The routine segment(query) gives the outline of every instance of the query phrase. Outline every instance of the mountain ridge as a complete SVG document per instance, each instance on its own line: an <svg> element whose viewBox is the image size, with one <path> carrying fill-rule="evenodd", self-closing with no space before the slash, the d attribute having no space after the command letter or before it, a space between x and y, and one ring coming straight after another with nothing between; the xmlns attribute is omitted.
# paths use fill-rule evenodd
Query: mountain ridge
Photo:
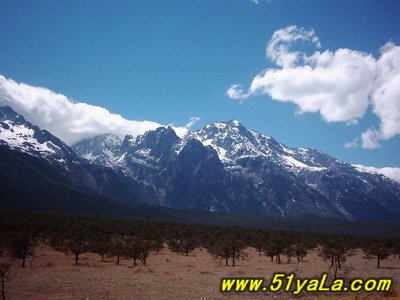
<svg viewBox="0 0 400 300"><path fill-rule="evenodd" d="M225 122L216 122L205 125L202 129L188 133L183 137L178 137L172 127L160 127L135 137L127 135L124 139L108 134L81 141L70 147L51 134L31 124L9 107L0 108L0 144L13 150L29 154L45 161L75 187L98 194L121 203L143 203L148 205L173 208L279 217L306 215L364 221L398 220L400 216L400 184L382 175L365 172L354 166L336 159L316 149L304 148L292 148L278 142L274 138L248 129L235 119Z"/></svg>
<svg viewBox="0 0 400 300"><path fill-rule="evenodd" d="M102 165L96 165L90 164L78 157L72 149L58 138L47 131L43 130L27 121L24 117L16 112L9 106L0 107L0 145L15 151L31 155L49 164L54 172L65 179L71 185L88 193L96 193L107 198L111 198L128 203L137 201L133 188L134 184L120 172Z"/></svg>
<svg viewBox="0 0 400 300"><path fill-rule="evenodd" d="M229 199L204 192L202 210L234 212L239 198L248 204L246 210L274 216L297 215L307 213L323 216L358 220L366 218L396 219L399 215L399 184L384 176L363 171L352 165L336 159L316 149L304 148L292 148L278 142L271 137L246 128L236 119L226 122L216 122L208 124L198 131L190 132L180 139L175 134L173 141L163 145L164 156L169 158L165 164L157 157L152 156L152 146L142 144L149 135L157 135L168 130L160 128L130 140L130 146L126 146L115 157L115 165L134 178L158 189L167 186L171 187L172 174L161 185L145 175L145 169L158 170L153 176L165 177L165 170L175 168L175 174L182 171L182 164L187 165L187 162L183 162L180 155L191 140L198 140L197 148L203 148L202 151L212 151L219 160L209 168L210 172L203 174L203 178L196 178L197 182L202 182L203 190L212 191L210 179L206 185L203 179L210 178L219 169L219 179L226 178L220 184L220 189L224 190ZM158 198L161 206L175 205L168 197L168 190L154 193L153 197ZM245 193L235 192L229 182L233 182ZM200 193L197 185L192 182L190 188ZM197 198L194 194L188 193L187 198ZM182 180L186 185L191 176L187 175L189 179ZM200 149L192 149L191 153L199 152ZM379 195L385 193L385 199ZM192 176L198 173L193 171Z"/></svg>

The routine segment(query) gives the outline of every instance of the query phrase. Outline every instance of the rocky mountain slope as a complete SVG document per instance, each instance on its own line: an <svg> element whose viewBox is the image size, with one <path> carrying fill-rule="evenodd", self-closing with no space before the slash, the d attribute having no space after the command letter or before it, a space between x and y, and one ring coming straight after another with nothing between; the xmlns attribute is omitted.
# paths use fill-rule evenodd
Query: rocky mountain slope
<svg viewBox="0 0 400 300"><path fill-rule="evenodd" d="M88 147L95 144L93 139L81 141L71 148L81 157L89 159L90 163L111 166L115 169L121 170L139 183L138 195L145 203L176 208L191 208L209 211L219 211L276 216L289 216L307 214L356 220L397 220L400 216L400 184L380 174L372 174L330 156L315 149L301 148L291 148L279 143L271 137L247 129L235 119L228 122L218 122L209 124L199 131L191 132L181 139L175 133L172 128L160 128L137 137L127 136L121 142L109 135L95 138L98 147Z"/></svg>
<svg viewBox="0 0 400 300"><path fill-rule="evenodd" d="M99 165L90 164L87 160L83 160L77 156L73 150L59 139L46 130L43 130L27 121L10 107L0 107L0 147L27 154L39 159L44 163L50 165L53 172L64 178L68 183L77 188L89 192L93 192L105 197L125 203L134 203L138 201L134 192L136 183L131 178L116 170Z"/></svg>
<svg viewBox="0 0 400 300"><path fill-rule="evenodd" d="M50 167L52 173L62 177L67 183L80 190L96 194L126 204L140 202L154 206L191 209L204 211L282 217L302 215L311 215L352 220L398 220L400 216L400 184L382 175L369 172L336 159L316 149L286 147L271 137L248 129L236 120L208 124L203 129L189 133L180 139L171 127L161 127L134 138L128 135L124 139L108 134L82 141L70 147L47 131L30 123L9 107L1 107L0 112L0 146L9 151L23 153L36 158ZM4 165L9 169L11 157L19 156L7 155L8 159ZM15 179L22 170L17 168L13 175ZM2 177L7 178L6 171Z"/></svg>

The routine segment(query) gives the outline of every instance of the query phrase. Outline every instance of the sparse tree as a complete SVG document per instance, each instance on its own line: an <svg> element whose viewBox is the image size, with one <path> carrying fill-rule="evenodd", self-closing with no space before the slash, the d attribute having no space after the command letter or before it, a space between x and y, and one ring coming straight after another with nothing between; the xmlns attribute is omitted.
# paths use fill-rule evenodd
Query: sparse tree
<svg viewBox="0 0 400 300"><path fill-rule="evenodd" d="M78 266L80 257L81 254L87 252L89 249L89 240L88 235L89 237L88 231L84 224L74 224L70 229L61 236L56 239L56 249L61 250L68 254L69 253L73 253L74 257L75 266Z"/></svg>
<svg viewBox="0 0 400 300"><path fill-rule="evenodd" d="M22 260L22 267L25 268L26 266L26 257L34 255L35 247L37 243L31 232L23 228L21 229L17 229L16 232L9 236L6 242L7 244L7 249L10 255L15 258Z"/></svg>
<svg viewBox="0 0 400 300"><path fill-rule="evenodd" d="M177 239L172 238L167 241L167 243L168 247L171 252L175 252L177 254L183 253L182 245L181 245Z"/></svg>
<svg viewBox="0 0 400 300"><path fill-rule="evenodd" d="M115 234L111 237L110 241L111 243L109 250L109 254L111 257L115 257L117 258L116 262L116 266L120 264L120 258L125 256L127 251L126 249L126 245L125 240L123 235Z"/></svg>
<svg viewBox="0 0 400 300"><path fill-rule="evenodd" d="M132 258L133 260L133 266L137 266L137 260L141 261L143 265L146 265L147 258L149 254L149 249L150 249L149 245L147 241L136 237L131 236L127 236L125 241L126 245L126 252L125 256L128 258Z"/></svg>
<svg viewBox="0 0 400 300"><path fill-rule="evenodd" d="M281 255L285 253L285 249L289 249L290 243L287 241L292 239L284 234L286 233L280 232L273 232L269 237L267 241L265 242L264 247L264 253L271 258L271 261L273 261L274 256L276 261L279 265L281 262Z"/></svg>
<svg viewBox="0 0 400 300"><path fill-rule="evenodd" d="M390 256L390 250L387 246L380 242L376 242L369 245L365 248L363 250L366 255L370 257L371 256L375 257L377 260L377 268L380 268L380 263L382 259L385 259Z"/></svg>
<svg viewBox="0 0 400 300"><path fill-rule="evenodd" d="M15 278L11 275L10 270L11 265L7 263L0 263L0 277L1 289L2 299L4 300L6 299L5 294L5 283L13 278Z"/></svg>
<svg viewBox="0 0 400 300"><path fill-rule="evenodd" d="M235 266L235 261L238 259L244 259L246 256L243 250L245 246L244 242L240 239L235 237L226 237L226 238L216 241L213 245L208 248L208 252L212 255L217 258L225 259L225 265L228 266L228 262L231 257L232 260L232 266Z"/></svg>
<svg viewBox="0 0 400 300"><path fill-rule="evenodd" d="M181 245L181 247L185 255L187 256L196 248L197 244L196 240L192 238L188 238L180 241Z"/></svg>
<svg viewBox="0 0 400 300"><path fill-rule="evenodd" d="M88 249L92 252L97 254L101 257L101 261L104 262L105 257L110 251L111 244L109 235L103 233L101 234L96 233L92 238L91 236L91 238L88 245Z"/></svg>
<svg viewBox="0 0 400 300"><path fill-rule="evenodd" d="M265 231L260 231L262 232L250 233L250 237L251 239L249 245L256 249L260 257L262 254L264 249L265 241L267 241L269 236L269 232Z"/></svg>
<svg viewBox="0 0 400 300"><path fill-rule="evenodd" d="M273 261L273 257L276 257L276 261L279 265L281 263L281 259L280 255L283 253L284 249L283 245L279 244L278 243L273 241L274 242L268 242L268 243L264 245L264 250L265 254L271 258L271 261Z"/></svg>
<svg viewBox="0 0 400 300"><path fill-rule="evenodd" d="M195 249L198 244L196 240L193 238L186 238L176 239L172 238L167 241L167 244L170 250L178 254L184 254L187 256Z"/></svg>
<svg viewBox="0 0 400 300"><path fill-rule="evenodd" d="M264 242L262 240L258 240L258 241L254 243L254 248L258 251L260 256L262 255L262 251L264 250Z"/></svg>
<svg viewBox="0 0 400 300"><path fill-rule="evenodd" d="M283 251L283 254L285 254L287 258L287 263L289 264L291 262L291 258L295 255L295 250L294 245L288 244Z"/></svg>
<svg viewBox="0 0 400 300"><path fill-rule="evenodd" d="M396 255L400 260L400 240L396 240L391 250L391 252L394 256L396 259Z"/></svg>
<svg viewBox="0 0 400 300"><path fill-rule="evenodd" d="M294 246L294 254L297 258L298 263L299 262L303 261L304 257L306 256L308 252L306 246L303 244L302 244L299 243Z"/></svg>
<svg viewBox="0 0 400 300"><path fill-rule="evenodd" d="M334 272L334 278L336 279L337 274L338 270L341 270L342 266L346 261L348 257L354 254L354 250L347 239L336 237L332 237L326 239L321 245L319 249L319 256L323 258L324 262L329 260Z"/></svg>
<svg viewBox="0 0 400 300"><path fill-rule="evenodd" d="M164 239L161 237L157 237L151 241L151 250L156 251L157 255L164 247Z"/></svg>

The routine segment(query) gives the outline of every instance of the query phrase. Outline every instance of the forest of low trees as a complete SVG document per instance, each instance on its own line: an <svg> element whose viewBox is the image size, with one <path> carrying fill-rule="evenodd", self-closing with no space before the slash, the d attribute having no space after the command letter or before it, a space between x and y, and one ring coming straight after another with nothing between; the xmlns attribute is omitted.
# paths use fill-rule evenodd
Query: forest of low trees
<svg viewBox="0 0 400 300"><path fill-rule="evenodd" d="M295 258L300 263L310 250L317 248L320 258L330 263L335 272L341 269L345 261L351 257L356 249L362 249L367 259L375 259L377 269L381 261L392 254L400 258L400 240L392 239L350 236L320 234L308 232L291 232L204 225L127 219L116 219L96 217L71 216L40 213L25 213L0 210L0 255L8 255L20 260L21 267L27 267L27 258L33 255L38 244L45 244L50 246L55 250L73 255L72 264L79 265L81 253L94 253L99 255L99 260L104 261L105 257L113 258L118 266L120 259L131 259L133 267L140 263L145 265L151 251L158 253L165 246L178 255L190 255L193 250L200 247L205 248L209 254L222 264L229 266L235 266L237 260L246 258L245 247L254 247L260 255L265 255L270 260L278 264L290 261Z"/></svg>

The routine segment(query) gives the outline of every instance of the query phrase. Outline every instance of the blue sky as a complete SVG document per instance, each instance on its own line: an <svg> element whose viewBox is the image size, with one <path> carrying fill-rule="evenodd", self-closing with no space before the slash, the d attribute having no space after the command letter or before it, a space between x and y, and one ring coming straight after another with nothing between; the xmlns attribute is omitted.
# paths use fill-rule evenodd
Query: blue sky
<svg viewBox="0 0 400 300"><path fill-rule="evenodd" d="M379 49L390 41L395 45L400 45L400 1L305 1L261 0L256 4L249 0L190 1L15 1L0 1L0 74L11 80L49 89L76 101L102 107L129 120L148 120L163 124L186 125L192 116L201 118L191 129L197 129L209 122L237 119L249 128L271 136L289 146L315 147L345 161L380 167L387 166L400 167L400 134L393 133L379 139L379 146L369 150L361 147L361 134L369 129L378 131L381 120L370 105L357 119L359 123L349 126L348 120L325 121L319 111L297 114L300 104L295 101L286 102L272 99L271 93L250 92L250 86L254 78L268 68L279 69L275 62L266 56L266 48L275 31L294 25L308 33L313 28L322 46L318 49L309 43L301 46L304 53L311 55L316 51L330 50L334 54L340 47L367 54L378 60L381 54ZM227 96L227 91L234 84L241 84L244 92L249 89L249 97L234 100ZM344 144L355 140L357 147L345 148Z"/></svg>

